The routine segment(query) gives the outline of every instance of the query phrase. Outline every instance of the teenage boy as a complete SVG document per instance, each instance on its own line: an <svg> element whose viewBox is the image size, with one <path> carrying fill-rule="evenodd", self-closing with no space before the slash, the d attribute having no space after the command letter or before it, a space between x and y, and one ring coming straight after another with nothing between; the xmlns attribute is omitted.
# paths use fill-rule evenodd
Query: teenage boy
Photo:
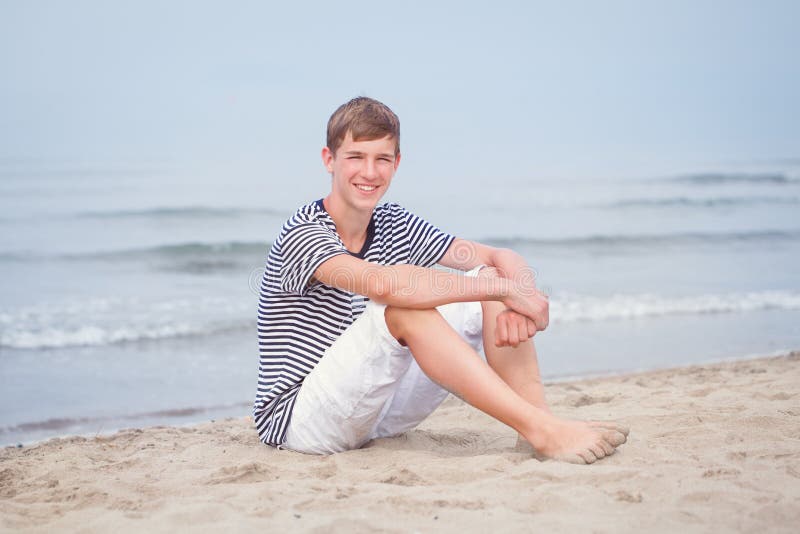
<svg viewBox="0 0 800 534"><path fill-rule="evenodd" d="M267 444L313 454L327 454L360 447L372 439L396 435L415 427L451 393L518 431L520 443L532 445L536 456L589 464L614 452L626 439L627 429L614 423L569 421L552 416L545 399L532 337L548 325L548 299L535 287L531 269L516 252L455 238L393 203L377 204L387 190L401 160L399 118L385 104L360 96L339 107L330 118L321 160L332 177L331 191L325 198L301 207L284 225L269 252L259 300L258 328L260 361L254 417L261 440ZM457 273L431 268L436 264L466 273ZM477 354L482 344L486 362Z"/></svg>

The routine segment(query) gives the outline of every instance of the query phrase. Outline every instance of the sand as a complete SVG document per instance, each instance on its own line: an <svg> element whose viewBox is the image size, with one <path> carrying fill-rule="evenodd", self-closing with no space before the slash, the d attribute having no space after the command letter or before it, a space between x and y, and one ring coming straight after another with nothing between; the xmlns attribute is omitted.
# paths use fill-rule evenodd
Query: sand
<svg viewBox="0 0 800 534"><path fill-rule="evenodd" d="M797 532L800 527L800 352L782 356L547 385L547 394L555 412L575 418L616 419L632 427L630 439L615 455L590 466L538 461L514 450L515 432L452 397L419 428L398 438L378 440L363 449L326 457L315 457L261 446L247 416L181 428L164 427L124 430L109 436L53 439L38 445L0 450L0 530L31 532L104 532L241 531L272 528L317 532L629 532Z"/></svg>

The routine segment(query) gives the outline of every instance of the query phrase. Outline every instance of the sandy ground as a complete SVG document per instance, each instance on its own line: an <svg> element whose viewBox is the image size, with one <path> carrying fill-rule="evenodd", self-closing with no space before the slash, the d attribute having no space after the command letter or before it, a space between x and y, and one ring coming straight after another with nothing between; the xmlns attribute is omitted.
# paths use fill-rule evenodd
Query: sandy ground
<svg viewBox="0 0 800 534"><path fill-rule="evenodd" d="M630 439L616 455L590 466L540 462L514 450L515 432L452 397L418 429L398 438L379 440L363 449L326 457L313 457L260 445L248 417L179 428L132 429L101 437L55 439L33 446L0 450L0 531L44 531L104 532L241 531L274 527L316 532L621 532L797 532L800 527L800 352L783 356L548 385L548 397L556 412L575 418L616 419L632 427Z"/></svg>

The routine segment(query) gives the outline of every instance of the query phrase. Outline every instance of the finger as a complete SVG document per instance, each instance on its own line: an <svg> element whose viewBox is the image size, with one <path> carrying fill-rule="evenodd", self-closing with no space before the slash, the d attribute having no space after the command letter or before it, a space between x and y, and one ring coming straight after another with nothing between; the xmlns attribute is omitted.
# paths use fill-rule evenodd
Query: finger
<svg viewBox="0 0 800 534"><path fill-rule="evenodd" d="M534 321L538 331L542 331L546 329L549 324L549 312L546 310L537 315Z"/></svg>
<svg viewBox="0 0 800 534"><path fill-rule="evenodd" d="M516 347L519 345L520 339L518 328L518 324L514 321L510 321L508 329L508 342L511 346Z"/></svg>
<svg viewBox="0 0 800 534"><path fill-rule="evenodd" d="M536 317L534 320L534 323L536 327L537 331L542 331L546 328L547 324L546 320L545 320L540 317Z"/></svg>
<svg viewBox="0 0 800 534"><path fill-rule="evenodd" d="M517 318L517 323L518 335L521 343L526 341L532 337L529 331L528 324L528 320L526 317L518 315Z"/></svg>
<svg viewBox="0 0 800 534"><path fill-rule="evenodd" d="M540 326L540 330L546 329L549 324L549 298L543 293L539 292L539 295L542 300L543 306L542 310L540 314L540 324L537 323L537 326Z"/></svg>
<svg viewBox="0 0 800 534"><path fill-rule="evenodd" d="M526 319L526 325L528 333L528 337L531 338L535 335L537 331L535 323L531 320L527 318Z"/></svg>
<svg viewBox="0 0 800 534"><path fill-rule="evenodd" d="M504 315L502 313L497 316L497 323L495 333L495 346L500 347L507 345L508 341L508 330Z"/></svg>

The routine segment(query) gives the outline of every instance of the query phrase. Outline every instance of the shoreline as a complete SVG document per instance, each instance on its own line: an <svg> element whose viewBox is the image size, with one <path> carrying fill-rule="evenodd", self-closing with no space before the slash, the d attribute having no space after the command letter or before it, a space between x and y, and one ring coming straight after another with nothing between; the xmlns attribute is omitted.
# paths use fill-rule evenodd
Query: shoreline
<svg viewBox="0 0 800 534"><path fill-rule="evenodd" d="M93 418L77 416L69 418L57 418L41 421L18 423L0 429L0 441L3 433L10 433L21 427L36 427L40 426L44 429L51 424L61 425L69 421L75 421L74 427L80 424L99 424L100 430L83 432L68 432L27 440L12 440L8 442L0 442L0 449L32 447L43 444L52 439L107 437L121 431L137 429L144 430L166 426L179 428L241 417L250 417L250 402L243 401L220 405L197 407L182 407L116 416L100 416ZM795 349L780 349L765 353L757 353L710 359L703 362L671 367L637 368L625 370L615 370L603 372L589 372L582 374L569 374L547 377L544 381L545 385L551 385L605 378L611 379L622 376L643 374L661 371L676 370L723 363L774 358L788 356L794 353L800 353L800 348ZM236 407L244 408L242 415L226 415L197 419L181 419L184 414L211 414L222 411L224 413ZM102 429L105 422L119 422L136 419L145 421L149 419L159 421L152 424L144 424L139 426L113 425L106 429ZM171 421L164 418L178 419Z"/></svg>
<svg viewBox="0 0 800 534"><path fill-rule="evenodd" d="M514 449L516 432L452 397L419 427L399 437L372 441L363 449L322 457L272 449L259 442L248 416L188 426L122 430L108 436L54 438L30 447L0 449L0 530L42 532L56 530L109 531L171 531L189 527L209 530L275 527L305 531L364 532L527 530L538 527L549 531L749 531L792 532L800 520L800 408L800 351L783 355L585 379L578 381L547 383L547 394L555 413L579 419L615 419L631 427L630 439L616 454L590 466L538 461Z"/></svg>
<svg viewBox="0 0 800 534"><path fill-rule="evenodd" d="M762 353L752 353L736 356L727 356L705 360L701 362L672 366L666 366L646 367L604 372L590 372L583 374L567 374L554 376L544 380L545 384L559 384L567 382L579 382L589 380L606 378L611 379L631 375L636 375L667 371L686 369L745 361L787 357L800 352L800 348L786 348Z"/></svg>

